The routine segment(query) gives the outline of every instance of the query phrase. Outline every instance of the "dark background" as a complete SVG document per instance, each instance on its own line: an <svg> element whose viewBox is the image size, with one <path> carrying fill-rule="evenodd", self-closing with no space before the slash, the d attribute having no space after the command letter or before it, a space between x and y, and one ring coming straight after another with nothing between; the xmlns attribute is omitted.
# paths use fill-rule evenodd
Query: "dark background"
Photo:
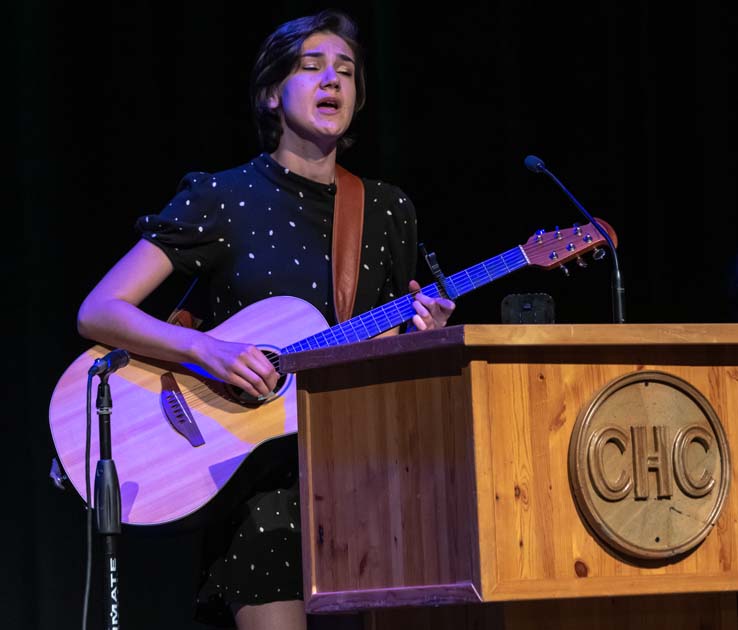
<svg viewBox="0 0 738 630"><path fill-rule="evenodd" d="M434 252L447 275L525 242L535 231L584 222L576 208L548 178L526 171L522 160L530 153L540 156L592 214L609 222L617 232L628 322L732 322L738 317L736 290L737 125L735 7L734 2L624 3L603 0L573 5L530 0L525 2L451 3L439 7L372 1L332 4L349 10L359 23L368 53L368 102L358 121L359 142L341 160L349 170L400 185L418 207L420 238ZM48 422L49 397L64 369L91 344L77 335L74 322L79 303L111 264L135 243L134 218L161 209L189 170L218 171L246 161L258 152L247 103L247 78L258 44L278 23L326 7L314 2L100 3L94 6L27 0L8 10L10 56L2 82L11 159L4 192L6 360L4 473L2 623L3 628L74 628L80 625L85 563L84 511L78 495L54 489L46 476L54 453ZM190 620L197 536L190 533L157 538L144 532L125 535L121 542L123 625L130 628L200 628ZM610 258L564 277L560 271L528 267L460 299L451 323L500 323L501 300L510 293L544 292L554 297L557 323L611 323ZM173 279L148 306L166 315L182 287ZM423 266L418 279L430 281Z"/></svg>

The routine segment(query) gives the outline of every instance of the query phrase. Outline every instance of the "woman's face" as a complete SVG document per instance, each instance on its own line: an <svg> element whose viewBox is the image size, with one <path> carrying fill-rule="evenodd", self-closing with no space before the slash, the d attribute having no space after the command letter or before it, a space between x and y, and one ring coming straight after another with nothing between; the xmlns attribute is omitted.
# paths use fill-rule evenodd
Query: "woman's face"
<svg viewBox="0 0 738 630"><path fill-rule="evenodd" d="M269 98L269 107L280 108L283 130L280 147L295 142L307 141L316 144L325 150L331 150L339 139L348 129L353 116L356 98L355 71L354 55L349 45L340 37L331 33L318 32L308 37L303 44L300 60L295 70L281 83L277 93Z"/></svg>

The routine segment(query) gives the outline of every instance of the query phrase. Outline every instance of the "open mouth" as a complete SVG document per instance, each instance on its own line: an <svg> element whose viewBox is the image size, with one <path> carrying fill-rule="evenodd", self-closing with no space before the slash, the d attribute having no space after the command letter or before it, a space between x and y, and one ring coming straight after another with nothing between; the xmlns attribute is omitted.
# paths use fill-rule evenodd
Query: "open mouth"
<svg viewBox="0 0 738 630"><path fill-rule="evenodd" d="M317 104L317 108L321 110L336 111L339 109L339 104L337 99L333 98L325 98L319 100Z"/></svg>

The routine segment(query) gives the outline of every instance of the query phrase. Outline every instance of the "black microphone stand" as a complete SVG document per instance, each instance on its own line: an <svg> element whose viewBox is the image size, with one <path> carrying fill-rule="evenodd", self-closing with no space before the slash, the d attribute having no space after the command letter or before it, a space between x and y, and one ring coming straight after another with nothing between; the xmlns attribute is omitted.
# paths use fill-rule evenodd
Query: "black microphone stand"
<svg viewBox="0 0 738 630"><path fill-rule="evenodd" d="M96 405L99 418L99 433L100 459L97 464L95 476L94 503L98 533L103 537L104 547L104 564L105 578L104 582L105 620L105 630L120 630L119 613L120 608L118 574L117 538L121 533L121 501L119 483L115 463L112 458L110 427L110 418L112 407L112 399L108 380L109 374L101 374L98 388Z"/></svg>

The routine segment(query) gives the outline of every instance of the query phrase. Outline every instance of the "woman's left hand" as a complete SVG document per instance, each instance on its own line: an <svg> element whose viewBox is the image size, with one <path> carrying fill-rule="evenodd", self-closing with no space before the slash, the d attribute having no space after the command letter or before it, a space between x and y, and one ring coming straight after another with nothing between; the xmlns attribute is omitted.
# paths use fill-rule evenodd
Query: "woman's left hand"
<svg viewBox="0 0 738 630"><path fill-rule="evenodd" d="M411 321L419 331L429 330L444 327L455 308L455 303L449 299L441 298L433 298L426 295L420 291L421 287L417 281L411 280L409 284L409 291L414 294L413 306L416 312Z"/></svg>

